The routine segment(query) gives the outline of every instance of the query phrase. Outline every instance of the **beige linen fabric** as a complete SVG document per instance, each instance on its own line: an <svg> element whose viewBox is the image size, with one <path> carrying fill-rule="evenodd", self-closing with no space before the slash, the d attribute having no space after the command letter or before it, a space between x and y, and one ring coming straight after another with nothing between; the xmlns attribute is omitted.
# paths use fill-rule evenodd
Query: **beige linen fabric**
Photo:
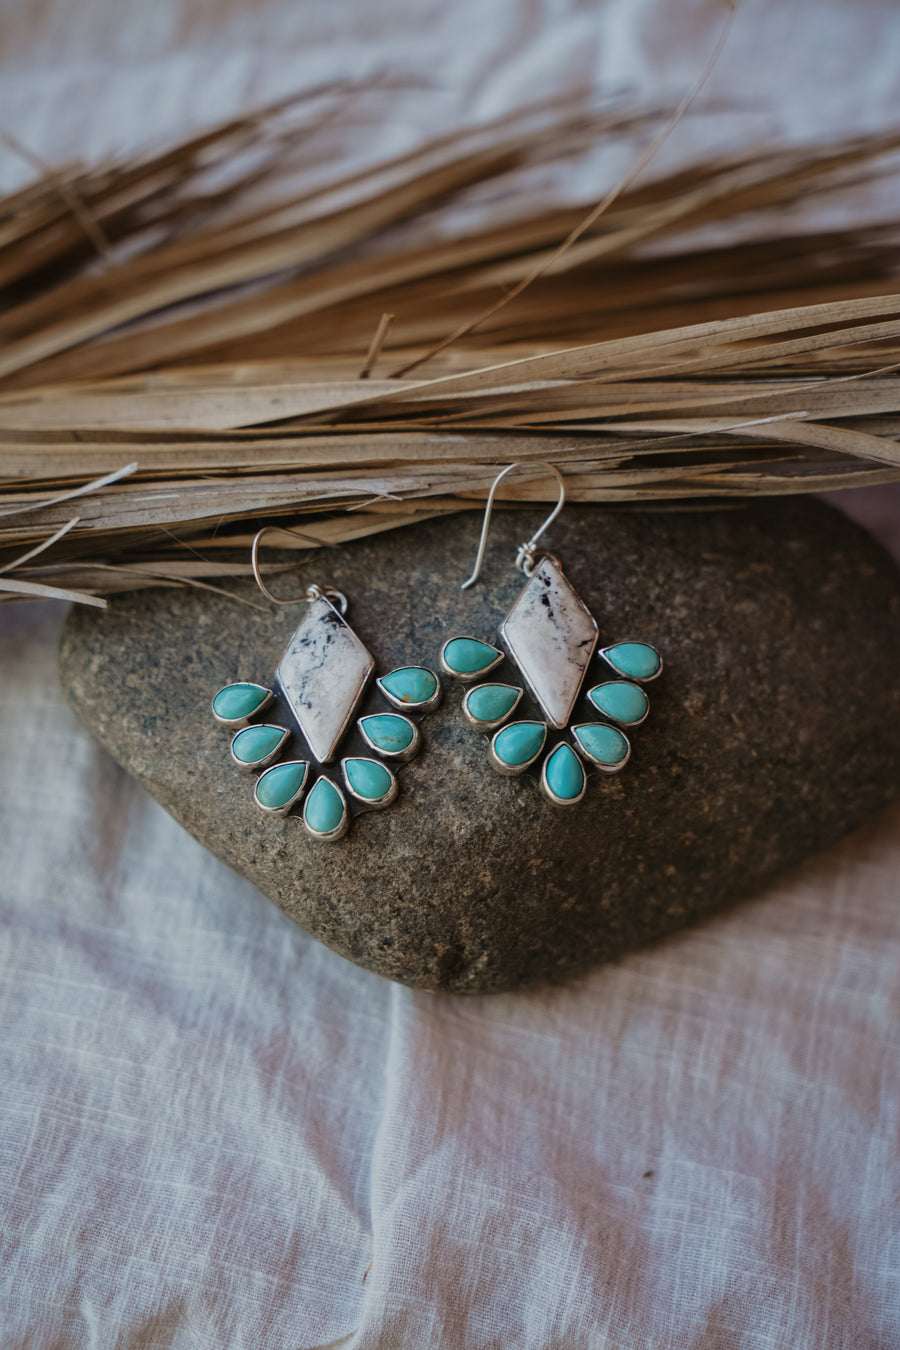
<svg viewBox="0 0 900 1350"><path fill-rule="evenodd" d="M56 683L56 606L0 609L0 1345L18 1350L305 1350L310 1347L566 1350L886 1350L900 1344L900 1231L898 1227L900 810L895 810L752 903L558 990L463 1000L414 994L356 969L316 944L182 832L74 723ZM652 94L685 88L721 11L717 4L493 0L194 4L54 0L0 8L0 121L48 159L135 145L306 83L393 67L425 75L348 136L358 159L586 80ZM775 4L744 4L713 95L734 94L735 111L693 118L673 155L686 154L710 136L798 135L886 123L898 105L900 18L893 4ZM860 495L852 508L898 540L896 494ZM605 171L600 160L555 180L558 192L589 191L581 174ZM9 183L21 172L10 155L0 165Z"/></svg>

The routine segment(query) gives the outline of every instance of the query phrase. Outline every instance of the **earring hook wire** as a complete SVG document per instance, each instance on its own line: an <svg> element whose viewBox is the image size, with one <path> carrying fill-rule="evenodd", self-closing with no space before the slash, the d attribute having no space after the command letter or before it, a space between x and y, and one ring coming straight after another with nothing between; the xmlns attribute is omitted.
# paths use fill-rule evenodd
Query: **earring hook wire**
<svg viewBox="0 0 900 1350"><path fill-rule="evenodd" d="M473 571L471 575L461 586L460 590L466 590L475 583L480 573L487 540L491 515L496 492L503 478L516 468L543 468L555 477L559 486L559 498L553 510L527 542L519 546L515 564L527 575L531 575L534 562L534 549L541 536L557 517L565 504L565 485L562 475L555 466L545 461L523 463L513 463L504 468L493 481L486 503L481 532Z"/></svg>
<svg viewBox="0 0 900 1350"><path fill-rule="evenodd" d="M282 598L275 596L263 582L260 571L258 554L261 541L267 533L278 532L295 536L318 547L322 546L322 541L292 528L274 525L269 525L259 530L254 537L251 547L251 569L255 580L262 594L272 602L278 605L290 605L304 600L308 602L321 597L336 606L342 616L346 613L348 605L346 596L334 587L312 584L307 587L303 594L294 597Z"/></svg>

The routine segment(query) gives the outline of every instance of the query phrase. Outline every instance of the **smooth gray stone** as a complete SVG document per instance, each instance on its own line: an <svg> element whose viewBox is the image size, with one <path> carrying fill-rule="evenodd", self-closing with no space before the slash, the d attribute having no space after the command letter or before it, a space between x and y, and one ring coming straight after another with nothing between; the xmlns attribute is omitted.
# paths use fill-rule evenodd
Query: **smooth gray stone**
<svg viewBox="0 0 900 1350"><path fill-rule="evenodd" d="M259 613L207 592L164 589L116 597L107 612L73 609L61 643L61 675L73 708L109 751L201 842L254 883L306 930L346 957L394 980L425 989L480 993L558 979L617 955L759 890L776 874L853 830L897 793L900 772L900 578L891 560L866 534L821 502L796 499L725 511L636 513L568 507L547 542L599 624L601 646L622 639L648 640L662 651L666 671L649 686L650 717L631 733L632 759L619 775L592 774L584 801L572 808L555 807L541 793L535 770L505 778L488 767L488 739L463 723L459 685L422 724L423 753L399 772L401 796L390 809L358 817L340 844L310 840L297 815L267 818L252 802L253 780L229 762L229 734L210 717L210 698L227 681L250 680L273 686L276 668L303 606ZM458 590L474 555L480 518L470 513L330 550L274 584L300 593L310 581L339 587L349 597L348 621L375 658L379 675L408 663L438 668L439 649L451 635L466 634L496 642L498 626L524 586L512 564L517 543L534 529L537 515L498 512L480 583L465 594ZM371 688L360 710L390 709ZM597 683L605 667L595 656L584 687ZM519 684L503 665L490 677ZM515 716L529 716L527 696Z"/></svg>

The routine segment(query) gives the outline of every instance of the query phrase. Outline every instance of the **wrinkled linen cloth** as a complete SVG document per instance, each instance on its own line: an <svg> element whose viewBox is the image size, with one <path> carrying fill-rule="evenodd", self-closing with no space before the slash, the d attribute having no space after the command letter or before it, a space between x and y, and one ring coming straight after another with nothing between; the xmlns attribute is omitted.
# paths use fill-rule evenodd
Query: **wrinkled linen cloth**
<svg viewBox="0 0 900 1350"><path fill-rule="evenodd" d="M741 907L560 989L466 999L413 993L357 969L314 942L183 832L73 721L56 682L55 649L62 612L54 605L0 609L0 1345L6 1350L308 1350L312 1347L473 1350L885 1350L900 1345L900 1225L898 1221L900 807ZM134 146L318 80L395 68L425 73L355 137L360 159L583 82L669 97L689 85L713 43L720 5L507 0L410 5L399 0L250 4L49 3L0 9L0 123L49 160ZM744 4L708 98L731 96L727 141L767 129L782 140L887 123L898 107L900 16L892 3L751 4ZM887 533L900 553L896 494L856 495L850 508ZM710 113L698 110L674 154L690 155L710 134ZM8 184L22 172L11 154L0 162ZM594 190L567 180L559 192Z"/></svg>

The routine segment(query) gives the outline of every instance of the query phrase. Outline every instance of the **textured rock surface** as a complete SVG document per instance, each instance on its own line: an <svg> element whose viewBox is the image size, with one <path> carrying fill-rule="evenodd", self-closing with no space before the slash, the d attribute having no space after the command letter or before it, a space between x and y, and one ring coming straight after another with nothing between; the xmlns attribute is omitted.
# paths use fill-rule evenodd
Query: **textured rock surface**
<svg viewBox="0 0 900 1350"><path fill-rule="evenodd" d="M533 774L503 778L488 767L486 738L463 723L458 685L423 723L424 751L400 771L401 795L392 808L360 817L337 845L312 842L296 817L265 817L252 803L253 782L228 759L228 733L210 717L210 698L222 684L242 678L271 685L283 648L302 615L302 606L261 614L210 593L163 590L116 598L107 612L73 610L60 647L62 676L73 708L106 747L202 843L252 881L305 929L350 959L410 986L466 992L496 990L563 976L624 951L757 890L776 873L855 828L897 791L900 771L900 578L886 554L857 528L820 503L797 500L723 512L632 514L569 507L548 542L599 623L601 646L624 637L649 640L664 653L666 672L650 687L651 717L632 733L633 757L620 776L591 775L584 801L568 810L546 801ZM524 585L511 563L516 544L534 528L535 512L498 514L479 586L463 594L456 589L474 553L479 521L475 513L375 538L320 556L298 580L339 586L350 597L349 621L375 658L379 673L417 662L436 668L441 644L457 632L489 639ZM385 705L372 693L362 709Z"/></svg>

